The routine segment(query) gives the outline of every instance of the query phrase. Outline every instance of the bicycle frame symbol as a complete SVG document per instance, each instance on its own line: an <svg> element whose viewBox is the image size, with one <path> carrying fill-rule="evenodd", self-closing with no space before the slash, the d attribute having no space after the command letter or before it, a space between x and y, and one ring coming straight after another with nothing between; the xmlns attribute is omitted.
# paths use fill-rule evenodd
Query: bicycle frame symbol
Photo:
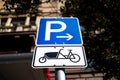
<svg viewBox="0 0 120 80"><path fill-rule="evenodd" d="M80 56L78 54L74 54L73 55L72 50L67 50L69 51L68 55L64 55L60 52L64 49L60 49L59 52L48 52L44 54L44 56L39 58L39 62L41 63L45 63L47 60L48 59L68 59L73 62L76 63L80 61ZM59 54L60 55L64 56L61 58L59 58Z"/></svg>

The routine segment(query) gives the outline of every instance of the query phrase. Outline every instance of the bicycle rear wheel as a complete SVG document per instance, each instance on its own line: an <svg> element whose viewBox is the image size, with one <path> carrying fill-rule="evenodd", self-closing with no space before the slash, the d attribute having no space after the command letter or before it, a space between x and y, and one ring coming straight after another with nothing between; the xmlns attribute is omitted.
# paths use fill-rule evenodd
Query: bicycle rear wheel
<svg viewBox="0 0 120 80"><path fill-rule="evenodd" d="M46 57L40 57L39 60L40 64L41 63L47 62L45 61L47 60Z"/></svg>

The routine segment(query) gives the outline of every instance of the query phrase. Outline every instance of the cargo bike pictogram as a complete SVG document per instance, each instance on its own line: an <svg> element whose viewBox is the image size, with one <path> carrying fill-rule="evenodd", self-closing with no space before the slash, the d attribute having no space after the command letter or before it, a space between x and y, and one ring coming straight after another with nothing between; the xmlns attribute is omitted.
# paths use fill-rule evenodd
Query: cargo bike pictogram
<svg viewBox="0 0 120 80"><path fill-rule="evenodd" d="M80 56L77 54L72 53L72 52L71 48L70 50L67 51L69 51L68 55L64 55L60 52L64 49L61 49L57 52L48 52L44 54L44 56L39 58L39 62L41 63L45 63L47 60L48 59L69 59L71 62L76 63L80 61ZM59 54L60 55L64 56L61 58L59 58Z"/></svg>

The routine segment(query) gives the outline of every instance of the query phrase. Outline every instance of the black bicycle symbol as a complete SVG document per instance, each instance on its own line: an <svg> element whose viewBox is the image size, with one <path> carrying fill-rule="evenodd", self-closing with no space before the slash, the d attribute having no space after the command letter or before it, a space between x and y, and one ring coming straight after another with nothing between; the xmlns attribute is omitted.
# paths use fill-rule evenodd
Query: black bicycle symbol
<svg viewBox="0 0 120 80"><path fill-rule="evenodd" d="M45 53L45 55L44 56L39 58L39 62L41 63L45 63L47 60L48 59L68 59L73 62L76 63L80 61L80 56L78 54L74 54L73 55L72 50L67 50L69 51L68 55L64 55L60 52L64 49L60 49L59 52L49 52ZM59 58L59 54L60 55L64 56L61 58Z"/></svg>

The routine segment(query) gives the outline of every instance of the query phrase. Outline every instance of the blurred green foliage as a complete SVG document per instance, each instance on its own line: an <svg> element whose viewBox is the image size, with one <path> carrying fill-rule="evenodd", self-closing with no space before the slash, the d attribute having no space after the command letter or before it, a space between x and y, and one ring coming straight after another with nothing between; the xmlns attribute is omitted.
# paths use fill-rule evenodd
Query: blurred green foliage
<svg viewBox="0 0 120 80"><path fill-rule="evenodd" d="M20 14L23 13L34 13L39 11L37 10L39 5L40 3L41 5L41 0L5 0L4 3L5 1L4 5L5 9L9 11L10 13L11 11L12 10L16 10L14 11L18 14L19 12Z"/></svg>
<svg viewBox="0 0 120 80"><path fill-rule="evenodd" d="M80 24L84 29L82 32L85 49L87 57L89 60L88 64L92 62L92 66L95 70L100 71L102 71L106 73L105 77L103 78L106 80L107 78L107 80L113 77L119 80L120 80L120 28L119 30L120 24L120 15L119 17L120 11L120 0L66 0L65 5L65 7L62 7L61 10L63 16L69 16L78 17L80 22ZM89 68L89 65L88 66Z"/></svg>

